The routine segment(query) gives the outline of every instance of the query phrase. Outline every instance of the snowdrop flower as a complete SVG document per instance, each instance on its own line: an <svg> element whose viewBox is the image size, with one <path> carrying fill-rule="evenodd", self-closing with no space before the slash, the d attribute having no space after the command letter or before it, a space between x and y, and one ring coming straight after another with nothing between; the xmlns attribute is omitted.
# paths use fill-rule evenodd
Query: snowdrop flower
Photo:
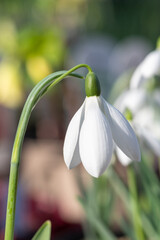
<svg viewBox="0 0 160 240"><path fill-rule="evenodd" d="M134 73L131 79L130 86L132 88L137 88L139 87L145 82L149 79L155 76L159 76L160 74L160 50L155 50L146 56L146 57L143 61L137 68Z"/></svg>
<svg viewBox="0 0 160 240"><path fill-rule="evenodd" d="M146 104L150 101L149 97L144 89L131 89L123 92L117 99L114 104L118 110L119 109L122 113L125 113L127 108L128 109L132 112L133 116L134 115Z"/></svg>
<svg viewBox="0 0 160 240"><path fill-rule="evenodd" d="M157 110L157 107L159 106L155 106L152 102L152 105L145 105L145 107L140 110L142 111L137 112L137 113L134 118L134 120L135 130L140 137L146 144L156 155L160 157L160 115Z"/></svg>
<svg viewBox="0 0 160 240"><path fill-rule="evenodd" d="M159 123L160 119L160 115L158 119L157 109L154 107L158 104L154 103L152 98L145 90L141 89L132 89L123 93L117 100L115 104L115 105L125 116L128 115L128 111L130 114L130 122L134 129L138 137L158 156L160 156L160 127ZM124 154L120 149L116 147L116 151L118 158L122 164L126 166L127 165L131 162L131 159L124 155Z"/></svg>
<svg viewBox="0 0 160 240"><path fill-rule="evenodd" d="M105 171L111 160L112 155L113 151L113 144L119 147L123 153L131 159L136 161L140 161L140 151L137 139L135 135L133 130L128 122L122 114L115 108L107 102L104 99L100 94L100 89L99 82L96 76L93 72L87 74L85 82L86 98L84 102L80 108L75 114L72 119L68 127L64 143L64 150L63 148L64 158L65 162L69 169L73 168L82 162L84 167L92 176L97 177L101 175Z"/></svg>

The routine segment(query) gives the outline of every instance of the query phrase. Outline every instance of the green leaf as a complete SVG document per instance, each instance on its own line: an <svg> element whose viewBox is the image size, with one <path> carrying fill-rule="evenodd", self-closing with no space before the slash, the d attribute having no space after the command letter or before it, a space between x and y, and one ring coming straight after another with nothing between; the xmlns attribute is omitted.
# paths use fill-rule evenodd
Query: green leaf
<svg viewBox="0 0 160 240"><path fill-rule="evenodd" d="M51 236L51 222L49 221L47 221L44 223L43 224L36 233L32 239L33 240L50 240Z"/></svg>

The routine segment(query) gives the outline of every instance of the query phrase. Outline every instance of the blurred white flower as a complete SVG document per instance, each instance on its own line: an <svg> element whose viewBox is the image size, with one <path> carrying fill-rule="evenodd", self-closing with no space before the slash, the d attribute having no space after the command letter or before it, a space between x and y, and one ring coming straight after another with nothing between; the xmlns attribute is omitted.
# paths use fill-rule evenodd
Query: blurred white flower
<svg viewBox="0 0 160 240"><path fill-rule="evenodd" d="M88 173L95 177L100 176L105 170L109 164L111 160L113 149L113 142L129 158L136 161L140 161L140 151L137 139L132 128L128 122L122 114L115 108L108 103L100 96L91 96L86 98L83 104L73 117L68 127L64 143L64 150L63 148L65 162L69 169L77 166L81 161Z"/></svg>
<svg viewBox="0 0 160 240"><path fill-rule="evenodd" d="M156 108L159 107L152 103L152 105L146 105L135 115L134 120L135 130L139 136L146 144L156 155L160 157L160 112L156 110L158 109Z"/></svg>
<svg viewBox="0 0 160 240"><path fill-rule="evenodd" d="M142 89L132 89L123 93L116 101L115 106L127 117L128 112L130 112L130 122L137 135L142 141L144 143L158 156L160 156L160 123L159 125L160 119L160 114L158 110L157 112L157 107L158 107L157 103L152 96L144 90ZM126 157L121 151L121 150L116 148L116 151L118 158L123 165L128 165L131 161L131 159Z"/></svg>
<svg viewBox="0 0 160 240"><path fill-rule="evenodd" d="M138 110L140 110L143 106L149 102L149 97L144 89L132 89L130 90L124 91L117 99L114 104L117 109L118 109L123 113L125 113L126 109L128 109L133 113L131 114L136 114Z"/></svg>
<svg viewBox="0 0 160 240"><path fill-rule="evenodd" d="M155 50L147 55L146 57L142 62L137 68L134 73L131 79L130 86L132 88L138 88L145 82L149 79L155 76L159 76L160 74L160 50Z"/></svg>

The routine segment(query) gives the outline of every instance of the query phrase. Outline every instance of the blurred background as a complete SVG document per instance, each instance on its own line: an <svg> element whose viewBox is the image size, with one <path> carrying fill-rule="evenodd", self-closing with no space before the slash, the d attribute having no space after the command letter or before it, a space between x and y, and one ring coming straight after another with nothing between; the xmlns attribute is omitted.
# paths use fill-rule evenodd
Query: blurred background
<svg viewBox="0 0 160 240"><path fill-rule="evenodd" d="M160 35L160 1L156 0L98 0L37 0L33 1L15 0L0 0L0 239L3 239L4 231L10 158L16 129L22 108L29 93L36 83L52 72L60 70L66 70L80 63L88 63L99 77L101 83L103 96L112 104L122 91L128 87L132 73L149 52L156 48L157 40ZM103 176L98 179L92 179L81 165L69 172L63 160L62 150L65 133L70 120L82 103L85 97L83 80L68 78L53 89L38 103L31 116L25 137L21 161L18 190L15 229L15 240L31 239L38 228L45 220L50 219L52 223L52 239L59 240L88 240L125 239L142 240L147 239L158 240L160 233L160 214L158 206L160 205L160 192L159 175L160 163L157 155L147 147L143 146L143 162L129 167L129 171L117 161L117 155L113 156L112 164ZM80 74L85 75L85 71L81 69ZM159 108L155 111L159 115Z"/></svg>

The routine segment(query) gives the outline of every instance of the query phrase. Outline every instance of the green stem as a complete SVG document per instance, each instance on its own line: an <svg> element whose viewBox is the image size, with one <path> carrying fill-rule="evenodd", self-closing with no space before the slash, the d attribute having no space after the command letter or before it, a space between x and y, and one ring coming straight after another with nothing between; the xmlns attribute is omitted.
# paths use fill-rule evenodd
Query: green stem
<svg viewBox="0 0 160 240"><path fill-rule="evenodd" d="M138 196L136 186L135 173L133 171L132 166L128 166L127 170L128 180L129 188L131 196L130 203L131 201L131 211L133 224L135 236L135 239L144 240L145 240L144 235L144 231L143 233L141 218L138 203Z"/></svg>
<svg viewBox="0 0 160 240"><path fill-rule="evenodd" d="M18 174L20 159L21 150L24 137L29 119L32 111L34 107L42 96L51 88L49 87L53 87L61 81L61 80L70 75L73 76L80 78L84 78L83 77L77 74L73 73L72 72L79 68L83 67L87 68L89 72L92 72L92 70L88 65L84 64L80 64L67 71L64 71L56 72L48 76L39 82L33 89L29 95L24 106L19 122L15 139L12 152L10 171L9 183L8 194L7 210L6 215L5 239L6 240L12 240L14 237L14 228L15 216L16 198L17 190Z"/></svg>

